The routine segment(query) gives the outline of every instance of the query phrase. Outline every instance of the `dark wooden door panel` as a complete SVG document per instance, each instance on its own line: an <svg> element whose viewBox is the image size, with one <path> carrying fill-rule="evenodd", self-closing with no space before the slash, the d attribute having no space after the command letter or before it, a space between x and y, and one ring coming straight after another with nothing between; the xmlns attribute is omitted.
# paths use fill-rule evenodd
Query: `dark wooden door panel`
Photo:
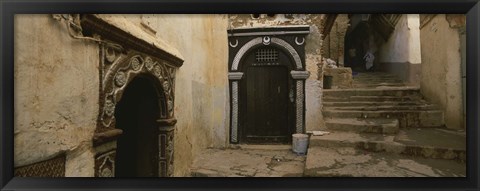
<svg viewBox="0 0 480 191"><path fill-rule="evenodd" d="M284 66L248 66L246 74L246 94L247 114L244 132L244 136L248 142L287 142L290 135L288 124L288 95L289 91L288 86L288 69Z"/></svg>

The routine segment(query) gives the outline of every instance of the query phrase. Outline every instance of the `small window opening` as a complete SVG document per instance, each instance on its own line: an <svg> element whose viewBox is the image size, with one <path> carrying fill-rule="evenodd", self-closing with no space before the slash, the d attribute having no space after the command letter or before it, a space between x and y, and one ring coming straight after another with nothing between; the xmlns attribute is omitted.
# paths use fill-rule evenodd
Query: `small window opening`
<svg viewBox="0 0 480 191"><path fill-rule="evenodd" d="M256 53L256 61L259 62L276 62L278 59L278 53L276 49L258 49Z"/></svg>

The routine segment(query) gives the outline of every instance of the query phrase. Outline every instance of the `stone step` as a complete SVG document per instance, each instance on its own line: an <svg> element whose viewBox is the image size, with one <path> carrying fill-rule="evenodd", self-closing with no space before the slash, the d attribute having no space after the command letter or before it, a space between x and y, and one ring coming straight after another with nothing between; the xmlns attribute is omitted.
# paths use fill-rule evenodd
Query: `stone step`
<svg viewBox="0 0 480 191"><path fill-rule="evenodd" d="M418 87L387 87L389 88L375 89L368 88L346 89L324 89L323 92L323 96L328 97L326 96L335 97L341 97L362 96L395 96L399 97L404 96L417 95L421 92L420 91Z"/></svg>
<svg viewBox="0 0 480 191"><path fill-rule="evenodd" d="M401 97L395 96L356 96L344 97L326 96L324 95L322 99L323 102L393 102L397 102L414 101L421 100L421 96L405 96Z"/></svg>
<svg viewBox="0 0 480 191"><path fill-rule="evenodd" d="M398 79L382 78L353 78L353 83L403 83L403 81Z"/></svg>
<svg viewBox="0 0 480 191"><path fill-rule="evenodd" d="M359 73L355 75L352 76L356 77L386 77L397 78L397 76L396 75L387 73L376 72L374 73Z"/></svg>
<svg viewBox="0 0 480 191"><path fill-rule="evenodd" d="M396 134L399 129L399 123L397 119L372 118L368 119L354 118L334 118L325 120L326 127L330 130L344 131L359 132L373 133L390 134Z"/></svg>
<svg viewBox="0 0 480 191"><path fill-rule="evenodd" d="M339 106L331 107L323 107L323 110L342 110L363 111L373 111L384 110L389 111L393 110L397 111L414 110L422 110L420 111L427 110L437 110L441 109L436 105L428 104L425 104L421 105L389 105L369 106L343 106L337 107Z"/></svg>
<svg viewBox="0 0 480 191"><path fill-rule="evenodd" d="M352 106L378 106L389 105L393 106L412 105L422 105L426 103L426 102L422 100L420 101L405 101L401 102L389 101L384 101L380 102L370 101L371 102L365 101L339 102L323 102L323 106L326 107L333 107Z"/></svg>
<svg viewBox="0 0 480 191"><path fill-rule="evenodd" d="M362 88L368 88L373 86L377 86L394 87L402 87L407 85L401 82L368 82L363 82L353 81L351 85L357 87L357 89Z"/></svg>
<svg viewBox="0 0 480 191"><path fill-rule="evenodd" d="M304 176L307 177L466 177L466 163L443 159L432 159L428 158L407 156L399 154L379 152L372 152L350 147L327 148L325 147L309 147L305 165Z"/></svg>
<svg viewBox="0 0 480 191"><path fill-rule="evenodd" d="M400 128L413 127L444 127L444 116L442 110L426 110L428 111L410 110L399 111L391 110L365 111L341 110L323 110L322 113L325 119L326 118L377 118L398 119L400 123Z"/></svg>
<svg viewBox="0 0 480 191"><path fill-rule="evenodd" d="M401 87L406 85L402 83L376 83L370 84L358 83L354 83L352 84L353 88L380 88L397 87Z"/></svg>
<svg viewBox="0 0 480 191"><path fill-rule="evenodd" d="M353 82L370 82L383 83L381 82L385 83L387 82L394 83L399 83L403 82L402 80L391 78L370 78L364 77L366 78L352 78Z"/></svg>
<svg viewBox="0 0 480 191"><path fill-rule="evenodd" d="M311 136L309 142L309 148L320 147L333 148L348 147L375 152L383 152L400 154L410 156L439 159L444 159L455 160L461 162L465 162L466 158L466 143L465 134L456 134L444 129L436 128L432 128L430 129L400 129L398 135L387 135L367 133L348 132L338 131L333 131L329 134L321 136Z"/></svg>

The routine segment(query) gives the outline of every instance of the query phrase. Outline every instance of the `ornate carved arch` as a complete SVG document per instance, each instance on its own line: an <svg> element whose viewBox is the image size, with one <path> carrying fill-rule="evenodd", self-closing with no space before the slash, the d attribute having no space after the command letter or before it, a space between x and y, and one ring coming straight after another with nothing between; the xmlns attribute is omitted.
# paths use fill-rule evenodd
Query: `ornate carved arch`
<svg viewBox="0 0 480 191"><path fill-rule="evenodd" d="M122 130L115 128L115 119L114 114L116 105L120 100L127 85L133 79L137 76L146 74L153 82L159 98L160 115L157 120L158 132L158 176L173 176L174 129L176 122L174 115L174 106L175 72L178 67L182 66L183 58L177 50L160 39L152 37L148 33L136 29L136 25L121 17L85 14L81 16L80 26L84 35L92 36L100 42L99 85L99 111L95 133L92 139L95 153L95 176L114 176L117 137L122 134Z"/></svg>
<svg viewBox="0 0 480 191"><path fill-rule="evenodd" d="M104 60L105 73L102 80L101 101L103 101L103 107L100 107L99 121L100 123L97 131L101 131L105 129L114 129L115 120L114 116L115 106L121 98L126 86L133 78L142 73L148 73L155 77L157 82L162 87L157 89L158 93L163 94L160 96L165 98L164 108L161 107L162 111L166 111L167 116L159 116L159 118L172 118L174 115L173 111L174 99L174 88L175 68L166 63L165 61L147 56L137 52L131 52L125 55L118 52L111 48L106 47L104 50L105 62Z"/></svg>
<svg viewBox="0 0 480 191"><path fill-rule="evenodd" d="M271 43L276 45L281 48L287 50L287 51L292 57L294 61L296 69L299 70L303 69L302 61L297 51L287 42L279 38L266 36L264 37L257 37L244 44L239 50L236 54L233 60L231 68L232 71L237 71L239 67L240 63L241 60L246 53L251 49L263 43L267 45ZM298 42L298 45L302 45L304 42L304 38L302 42Z"/></svg>

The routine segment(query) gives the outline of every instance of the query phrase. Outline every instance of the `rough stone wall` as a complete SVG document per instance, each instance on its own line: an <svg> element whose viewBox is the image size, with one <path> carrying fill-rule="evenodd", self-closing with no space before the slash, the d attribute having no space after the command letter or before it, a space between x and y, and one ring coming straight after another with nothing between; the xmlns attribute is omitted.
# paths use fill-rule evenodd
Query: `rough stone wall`
<svg viewBox="0 0 480 191"><path fill-rule="evenodd" d="M324 75L328 76L332 76L332 85L331 89L348 89L353 87L353 84L352 71L350 67L342 67L338 68L324 68Z"/></svg>
<svg viewBox="0 0 480 191"><path fill-rule="evenodd" d="M379 61L382 65L382 68L388 72L395 74L400 78L406 82L415 85L419 85L418 82L420 79L421 57L420 47L419 14L403 14L397 24L393 33L386 42L382 44L379 50Z"/></svg>
<svg viewBox="0 0 480 191"><path fill-rule="evenodd" d="M422 75L421 86L421 91L427 100L440 105L444 109L445 115L445 123L448 128L465 128L462 92L462 83L461 72L462 54L461 50L466 50L460 46L465 46L464 42L461 44L461 35L465 35L465 15L452 15L438 14L432 18L429 22L425 24L421 30Z"/></svg>
<svg viewBox="0 0 480 191"><path fill-rule="evenodd" d="M188 176L191 163L194 157L203 149L209 147L225 147L227 143L228 131L228 81L227 77L228 49L227 35L226 31L228 22L226 15L172 15L145 14L141 15L122 15L139 27L161 39L178 50L185 60L182 67L177 70L175 89L175 116L178 121L176 125L175 133L174 176Z"/></svg>
<svg viewBox="0 0 480 191"><path fill-rule="evenodd" d="M310 34L306 36L305 54L306 70L310 72L310 76L306 81L305 85L306 107L306 129L307 131L319 129L323 122L323 117L321 114L321 95L322 85L320 76L324 76L322 74L321 50L322 40L321 35L322 19L324 19L324 15L318 14L277 14L272 17L265 14L260 14L259 18L254 18L249 14L233 14L229 15L230 23L229 28L245 28L252 27L273 26L296 25L310 25Z"/></svg>
<svg viewBox="0 0 480 191"><path fill-rule="evenodd" d="M16 15L14 23L14 52L15 56L14 65L14 94L15 98L14 107L14 165L18 167L49 159L64 151L66 155L66 176L93 176L94 160L93 162L92 137L95 129L98 109L99 79L98 75L99 49L96 43L71 38L68 34L66 24L53 19L51 15Z"/></svg>
<svg viewBox="0 0 480 191"><path fill-rule="evenodd" d="M75 40L68 36L66 24L53 19L51 15L17 15L15 24L15 166L20 166L54 157L59 152L67 151L66 176L94 176L94 155L92 147L92 138L98 114L99 76L99 48L98 44L82 40ZM177 120L175 135L174 176L189 176L189 168L194 156L203 148L212 147L226 147L228 133L228 95L227 64L228 60L227 35L228 20L226 15L109 15L115 17L123 17L145 32L162 40L178 50L185 60L184 65L177 70L175 89L175 116Z"/></svg>
<svg viewBox="0 0 480 191"><path fill-rule="evenodd" d="M344 66L344 52L345 36L349 23L348 14L338 14L336 19L329 34L325 34L326 36L323 42L322 49L322 58L329 58L335 61L340 66Z"/></svg>

